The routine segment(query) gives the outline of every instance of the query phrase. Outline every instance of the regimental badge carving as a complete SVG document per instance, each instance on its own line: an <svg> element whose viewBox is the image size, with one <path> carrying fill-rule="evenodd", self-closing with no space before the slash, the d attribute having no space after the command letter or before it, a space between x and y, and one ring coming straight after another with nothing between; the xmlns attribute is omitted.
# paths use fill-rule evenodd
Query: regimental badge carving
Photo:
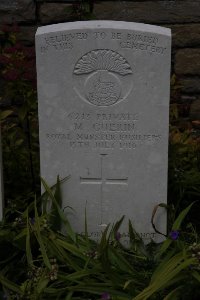
<svg viewBox="0 0 200 300"><path fill-rule="evenodd" d="M114 51L110 50L93 50L85 55L80 59L79 60L75 66L74 73L77 74L81 74L90 73L94 71L101 70L106 70L112 72L118 73L122 75L132 74L132 71L130 66L126 60L121 55Z"/></svg>
<svg viewBox="0 0 200 300"><path fill-rule="evenodd" d="M127 84L127 80L125 80L125 76L129 79L133 72L129 63L123 56L116 52L111 50L103 49L97 49L99 50L94 50L82 56L75 65L74 70L74 74L79 83L75 89L81 98L82 98L91 104L98 106L109 106L114 104L126 98L127 94L130 90L130 84Z"/></svg>

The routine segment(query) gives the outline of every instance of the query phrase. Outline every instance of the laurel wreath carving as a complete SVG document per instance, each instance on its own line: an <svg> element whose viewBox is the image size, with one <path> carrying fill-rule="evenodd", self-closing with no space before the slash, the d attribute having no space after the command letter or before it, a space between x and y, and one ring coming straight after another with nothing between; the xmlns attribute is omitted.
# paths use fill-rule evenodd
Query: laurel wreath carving
<svg viewBox="0 0 200 300"><path fill-rule="evenodd" d="M133 74L130 66L126 59L118 53L114 51L110 50L103 49L101 50L94 50L86 54L79 59L75 66L74 70L74 74L78 75L81 74L85 74L90 73L94 71L101 70L105 70L117 73L121 75Z"/></svg>

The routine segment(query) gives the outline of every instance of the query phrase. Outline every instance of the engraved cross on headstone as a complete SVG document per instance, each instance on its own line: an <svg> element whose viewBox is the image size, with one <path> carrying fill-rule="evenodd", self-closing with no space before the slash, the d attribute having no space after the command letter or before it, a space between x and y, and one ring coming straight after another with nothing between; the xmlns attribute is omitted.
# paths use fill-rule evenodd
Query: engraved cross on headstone
<svg viewBox="0 0 200 300"><path fill-rule="evenodd" d="M80 180L81 184L96 184L101 185L100 194L100 205L101 207L100 224L98 224L102 226L107 225L103 223L103 187L106 185L128 185L128 177L122 178L109 178L105 175L104 166L104 157L108 154L100 154L100 160L101 158L100 165L100 177L80 177Z"/></svg>

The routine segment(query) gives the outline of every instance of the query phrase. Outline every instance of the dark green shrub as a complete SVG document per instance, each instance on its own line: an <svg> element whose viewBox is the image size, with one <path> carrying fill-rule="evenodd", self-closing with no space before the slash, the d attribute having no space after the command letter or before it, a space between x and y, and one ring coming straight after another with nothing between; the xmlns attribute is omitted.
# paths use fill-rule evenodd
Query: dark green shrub
<svg viewBox="0 0 200 300"><path fill-rule="evenodd" d="M39 154L37 108L36 81L35 62L35 53L33 47L26 47L19 43L18 38L18 28L15 26L13 27L3 26L0 37L1 41L1 53L0 57L1 71L1 79L3 86L0 104L2 109L0 114L2 126L3 148L5 198L5 199L13 205L24 205L24 208L37 190L38 192L39 182Z"/></svg>

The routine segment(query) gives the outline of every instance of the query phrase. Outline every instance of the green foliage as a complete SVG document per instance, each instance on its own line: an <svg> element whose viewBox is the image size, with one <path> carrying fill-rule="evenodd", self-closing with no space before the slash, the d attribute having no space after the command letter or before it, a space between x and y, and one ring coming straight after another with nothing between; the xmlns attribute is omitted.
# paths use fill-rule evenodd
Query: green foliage
<svg viewBox="0 0 200 300"><path fill-rule="evenodd" d="M80 299L143 300L150 299L154 300L197 299L200 295L199 291L200 281L200 240L189 237L191 234L182 234L176 239L168 237L162 244L151 243L146 246L129 222L129 229L130 243L129 247L124 247L118 235L123 218L111 227L107 226L99 242L91 241L87 235L80 235L74 232L58 204L57 199L60 182L51 190L43 179L42 181L46 191L41 199L36 200L22 213L18 212L18 216L14 221L4 219L0 228L0 283L2 294L7 295L7 299L71 299L76 300ZM179 216L171 229L181 232L181 225L190 209L190 204ZM56 209L65 234L60 231L54 230L51 221ZM40 212L41 201L49 202L50 207L48 212ZM184 297L190 291L189 298Z"/></svg>
<svg viewBox="0 0 200 300"><path fill-rule="evenodd" d="M35 58L34 48L24 46L19 42L18 37L19 32L17 26L10 27L5 25L0 32L0 38L1 46L0 53L1 81L3 81L3 88L1 91L0 105L2 108L0 114L0 118L2 130L3 148L4 174L5 197L9 204L26 207L27 201L31 201L39 186L39 175L38 131L37 108L36 85ZM12 189L10 188L12 184Z"/></svg>
<svg viewBox="0 0 200 300"><path fill-rule="evenodd" d="M169 147L168 184L168 204L174 208L174 214L177 215L185 206L189 205L192 201L197 201L196 208L192 210L191 215L188 219L193 221L199 232L200 228L199 217L197 213L200 206L199 200L200 196L200 139L193 136L191 130L185 130L183 131L175 126L171 126L170 131Z"/></svg>
<svg viewBox="0 0 200 300"><path fill-rule="evenodd" d="M189 113L190 103L184 102L181 97L181 88L175 75L173 75L171 79L171 99L170 112L169 145L169 150L168 183L168 204L171 208L169 216L169 223L172 224L174 219L180 212L184 208L194 201L197 202L187 217L188 221L192 222L198 231L200 230L200 226L199 217L197 213L200 208L200 201L199 203L200 195L200 132L195 128L193 122L189 118Z"/></svg>

